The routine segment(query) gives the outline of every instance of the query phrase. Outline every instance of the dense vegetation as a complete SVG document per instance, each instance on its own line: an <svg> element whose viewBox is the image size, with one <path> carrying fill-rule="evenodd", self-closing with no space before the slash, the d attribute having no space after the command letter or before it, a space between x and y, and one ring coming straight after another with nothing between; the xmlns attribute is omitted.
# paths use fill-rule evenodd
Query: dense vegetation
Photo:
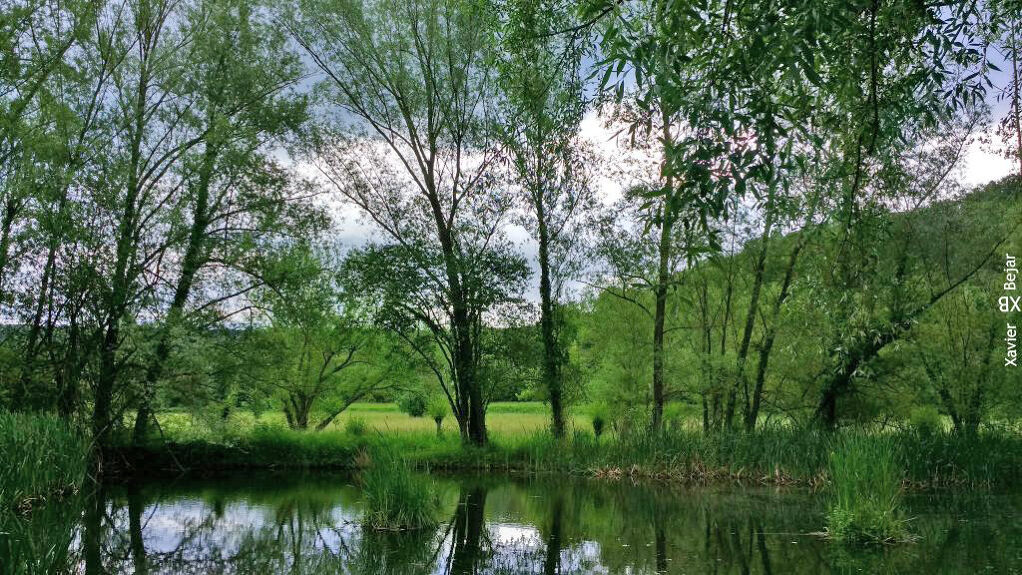
<svg viewBox="0 0 1022 575"><path fill-rule="evenodd" d="M1016 45L1022 6L1009 0L931 4L907 0L592 1L338 0L131 0L120 2L16 0L0 7L0 447L3 458L39 464L0 467L0 503L20 505L79 485L87 449L105 466L354 466L368 445L424 467L487 467L668 477L835 482L834 537L851 530L882 541L903 524L895 509L901 485L998 484L1021 470L1019 372L1008 365L1013 335L997 305L1022 251L1020 174L971 189L960 183L965 157L976 141L995 141L1022 173L1022 118ZM400 462L367 475L371 525L428 526L433 510L386 499L392 487L414 500L427 491ZM494 401L542 401L545 433L519 435L487 427ZM362 403L391 401L436 429L402 435L346 413ZM887 463L869 480L857 481L862 445L874 447ZM989 103L999 97L1010 105L995 117ZM195 437L173 429L183 416Z"/></svg>

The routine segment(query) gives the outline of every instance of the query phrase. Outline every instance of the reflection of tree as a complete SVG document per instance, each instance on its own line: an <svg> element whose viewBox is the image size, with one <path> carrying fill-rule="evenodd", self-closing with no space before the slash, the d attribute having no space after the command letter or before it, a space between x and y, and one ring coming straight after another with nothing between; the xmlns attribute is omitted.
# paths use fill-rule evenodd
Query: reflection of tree
<svg viewBox="0 0 1022 575"><path fill-rule="evenodd" d="M564 498L562 492L557 492L552 499L550 514L551 514L550 529L546 539L546 556L544 562L544 575L554 575L560 572L560 558L562 546L562 536L563 530L562 521L564 513Z"/></svg>
<svg viewBox="0 0 1022 575"><path fill-rule="evenodd" d="M103 488L100 486L86 498L83 528L83 547L86 575L102 575L106 572L103 567L103 561L102 544L104 540L103 527L103 520L105 513L105 493Z"/></svg>
<svg viewBox="0 0 1022 575"><path fill-rule="evenodd" d="M111 573L204 574L377 575L542 573L546 574L699 572L725 574L820 573L991 572L1018 570L1012 544L1022 537L1022 526L1010 520L1022 513L1022 495L915 501L913 529L923 537L917 544L878 551L846 550L804 534L819 525L822 510L804 493L680 490L615 483L573 483L561 479L549 482L535 480L494 482L475 479L461 482L450 521L438 531L379 532L363 529L357 519L356 494L344 487L310 489L308 481L299 487L253 492L250 487L207 490L181 498L154 497L154 492L130 486L123 495L98 493L86 502L84 514L68 513L76 522L82 518L80 558L73 572L94 575ZM27 573L54 572L37 568Z"/></svg>
<svg viewBox="0 0 1022 575"><path fill-rule="evenodd" d="M463 487L459 497L459 501L452 523L452 541L451 552L447 562L448 572L454 575L471 575L479 572L479 567L481 563L484 538L485 520L484 514L487 491L487 487L480 485L474 485Z"/></svg>
<svg viewBox="0 0 1022 575"><path fill-rule="evenodd" d="M142 518L144 503L138 485L133 483L128 487L128 511L131 554L133 559L134 573L138 575L147 575L148 571L143 535Z"/></svg>

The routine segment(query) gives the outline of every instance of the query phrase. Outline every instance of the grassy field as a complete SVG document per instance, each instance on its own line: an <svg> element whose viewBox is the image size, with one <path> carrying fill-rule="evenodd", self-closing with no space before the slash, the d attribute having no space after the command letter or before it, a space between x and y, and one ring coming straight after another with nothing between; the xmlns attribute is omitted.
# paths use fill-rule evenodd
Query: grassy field
<svg viewBox="0 0 1022 575"><path fill-rule="evenodd" d="M160 413L158 419L161 428L168 439L179 441L206 439L233 433L245 434L258 427L285 428L287 422L280 411L267 411L257 415L246 411L234 411L225 423L214 417L203 417L188 413L171 411ZM399 433L435 433L436 428L433 420L428 417L412 417L402 412L392 403L358 403L353 405L332 422L326 430L344 430L352 419L361 419L368 429L386 434ZM549 406L541 402L496 402L489 405L486 420L488 431L495 436L526 435L549 428L550 422ZM583 407L569 414L568 429L591 430L591 419ZM442 428L444 433L457 434L457 423L452 415L443 420ZM314 414L309 421L318 422L323 414ZM126 421L126 428L131 428L131 421Z"/></svg>

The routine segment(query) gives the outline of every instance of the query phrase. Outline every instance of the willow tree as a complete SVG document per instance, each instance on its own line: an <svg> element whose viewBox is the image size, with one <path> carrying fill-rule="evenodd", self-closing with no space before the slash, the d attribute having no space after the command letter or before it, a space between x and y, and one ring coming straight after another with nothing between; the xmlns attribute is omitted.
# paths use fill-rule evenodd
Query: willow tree
<svg viewBox="0 0 1022 575"><path fill-rule="evenodd" d="M578 137L579 124L585 109L582 63L584 45L580 36L564 32L576 24L556 2L540 1L508 2L501 5L500 63L501 111L497 131L509 157L513 181L524 201L525 222L537 244L538 252L540 311L540 332L542 343L542 377L552 410L552 429L555 436L562 436L565 429L563 379L566 354L560 305L565 280L578 265L582 218L592 207L593 195L589 179L586 150Z"/></svg>
<svg viewBox="0 0 1022 575"><path fill-rule="evenodd" d="M152 400L173 348L173 331L184 326L191 315L201 326L220 321L222 317L205 317L221 302L234 300L263 282L259 254L268 254L297 236L311 236L326 225L320 210L306 201L309 191L273 158L273 153L307 120L306 97L292 89L304 72L296 54L285 50L286 36L249 4L226 0L206 0L189 16L187 34L193 39L188 71L182 80L194 95L192 114L185 120L203 140L184 154L173 173L179 176L183 193L175 209L183 215L174 221L161 277L165 280L155 291L156 309L153 314L164 320L155 333L152 358L145 369L134 429L135 441L144 438L152 411Z"/></svg>
<svg viewBox="0 0 1022 575"><path fill-rule="evenodd" d="M323 87L335 109L337 133L319 142L319 165L340 194L367 216L394 248L376 262L397 263L391 256L400 256L407 278L385 276L422 297L398 300L435 339L448 365L435 371L442 382L451 381L448 396L466 442L486 444L485 399L478 372L483 311L499 302L490 273L495 256L491 247L500 240L508 199L495 192L491 175L498 152L490 137L494 82L494 18L486 3L453 0L381 1L367 2L307 0L299 3L295 12L283 19L325 78ZM422 350L424 360L435 353Z"/></svg>

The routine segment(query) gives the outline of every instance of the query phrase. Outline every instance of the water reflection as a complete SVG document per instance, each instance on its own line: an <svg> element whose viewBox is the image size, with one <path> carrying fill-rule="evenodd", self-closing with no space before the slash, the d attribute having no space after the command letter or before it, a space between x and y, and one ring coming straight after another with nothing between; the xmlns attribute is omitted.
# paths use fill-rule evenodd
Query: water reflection
<svg viewBox="0 0 1022 575"><path fill-rule="evenodd" d="M871 551L844 549L807 534L823 525L822 498L805 492L762 489L683 489L578 480L468 477L437 479L437 488L443 493L445 520L438 529L418 532L378 532L361 528L361 497L348 476L312 475L137 483L102 488L59 521L42 511L15 531L0 526L0 557L4 572L55 572L18 567L11 557L29 557L48 546L39 536L51 527L56 548L63 540L71 572L91 574L147 574L236 573L343 574L680 573L936 573L1012 572L1022 570L1022 557L1013 544L1022 539L1022 497L1012 494L908 498L915 531L923 537L920 543ZM32 549L19 533L36 533Z"/></svg>

